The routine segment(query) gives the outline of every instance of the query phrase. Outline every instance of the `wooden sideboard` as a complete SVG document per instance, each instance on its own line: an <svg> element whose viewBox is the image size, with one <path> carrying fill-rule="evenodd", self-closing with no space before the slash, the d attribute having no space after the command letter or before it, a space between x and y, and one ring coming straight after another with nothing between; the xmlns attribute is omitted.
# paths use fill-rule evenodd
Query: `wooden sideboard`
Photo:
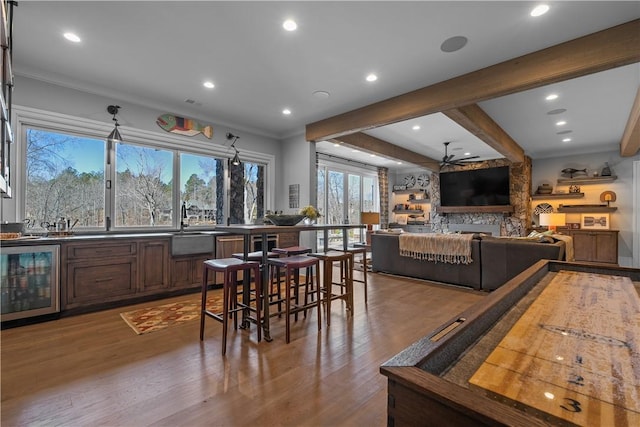
<svg viewBox="0 0 640 427"><path fill-rule="evenodd" d="M580 262L592 262L618 264L618 230L612 230L563 229L562 229L562 233L571 236L573 239L575 261Z"/></svg>

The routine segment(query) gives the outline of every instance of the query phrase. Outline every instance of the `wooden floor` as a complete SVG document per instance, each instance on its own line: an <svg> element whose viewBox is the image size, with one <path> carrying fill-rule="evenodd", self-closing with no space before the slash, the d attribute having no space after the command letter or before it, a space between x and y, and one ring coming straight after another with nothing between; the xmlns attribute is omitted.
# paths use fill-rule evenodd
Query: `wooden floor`
<svg viewBox="0 0 640 427"><path fill-rule="evenodd" d="M40 324L1 331L1 426L50 425L73 426L322 426L386 426L386 378L379 373L379 366L407 346L473 303L484 298L486 294L468 289L369 273L369 303L365 306L361 284L356 283L355 316L346 317L343 302L332 304L332 324L318 333L315 313L292 324L292 342L287 345L284 340L284 319L272 318L272 342L255 343L255 326L250 332L230 329L226 359L220 355L222 324L207 318L204 344L199 342L199 320L144 335L136 335L119 316L120 312L159 304L157 302L71 317ZM184 296L172 300L189 299Z"/></svg>

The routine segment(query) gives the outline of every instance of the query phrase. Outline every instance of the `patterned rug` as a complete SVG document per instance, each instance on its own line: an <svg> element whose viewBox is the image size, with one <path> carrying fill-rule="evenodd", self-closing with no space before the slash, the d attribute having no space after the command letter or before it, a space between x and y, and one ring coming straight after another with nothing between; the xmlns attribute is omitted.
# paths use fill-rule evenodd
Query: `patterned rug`
<svg viewBox="0 0 640 427"><path fill-rule="evenodd" d="M139 335L164 329L170 326L198 319L200 315L200 307L201 301L199 296L188 300L120 313L120 315L127 324ZM207 304L207 308L214 312L222 312L222 291L216 292L208 292Z"/></svg>
<svg viewBox="0 0 640 427"><path fill-rule="evenodd" d="M187 300L153 307L144 308L132 311L119 313L123 320L139 335L155 331L164 329L170 326L194 320L200 318L200 308L201 300L199 294ZM222 304L223 294L221 289L208 292L207 305L207 309L215 313L222 313ZM238 288L238 298L241 299L242 288ZM304 277L301 275L300 281L304 282ZM287 290L282 289L283 296ZM302 291L300 295L304 295Z"/></svg>

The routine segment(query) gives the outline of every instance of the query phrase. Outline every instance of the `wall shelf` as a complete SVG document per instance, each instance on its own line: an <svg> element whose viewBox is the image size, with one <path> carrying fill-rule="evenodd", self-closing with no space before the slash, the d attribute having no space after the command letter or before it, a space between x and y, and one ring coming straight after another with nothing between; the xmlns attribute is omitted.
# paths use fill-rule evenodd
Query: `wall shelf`
<svg viewBox="0 0 640 427"><path fill-rule="evenodd" d="M586 177L565 178L561 178L557 180L557 185L571 185L592 184L596 184L612 182L616 180L617 176L614 175L610 176L591 177L585 176Z"/></svg>
<svg viewBox="0 0 640 427"><path fill-rule="evenodd" d="M567 207L560 206L557 210L557 212L562 213L606 213L615 212L617 209L617 207L600 206L565 206Z"/></svg>
<svg viewBox="0 0 640 427"><path fill-rule="evenodd" d="M583 198L585 194L583 193L554 193L552 194L532 194L531 197L532 200L551 199L566 199Z"/></svg>
<svg viewBox="0 0 640 427"><path fill-rule="evenodd" d="M423 210L394 210L392 211L396 214L418 214L422 215L424 213Z"/></svg>
<svg viewBox="0 0 640 427"><path fill-rule="evenodd" d="M427 191L427 188L409 188L411 189L397 190L393 190L392 193L397 194L406 194L419 193L423 193Z"/></svg>
<svg viewBox="0 0 640 427"><path fill-rule="evenodd" d="M514 212L514 205L498 205L496 206L437 206L435 210L438 214L459 213L501 213L507 215Z"/></svg>

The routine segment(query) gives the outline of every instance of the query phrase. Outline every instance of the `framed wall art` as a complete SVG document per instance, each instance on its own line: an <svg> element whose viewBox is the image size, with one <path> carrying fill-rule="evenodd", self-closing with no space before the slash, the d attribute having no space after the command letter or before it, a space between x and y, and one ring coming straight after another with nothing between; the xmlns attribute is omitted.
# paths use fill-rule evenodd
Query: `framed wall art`
<svg viewBox="0 0 640 427"><path fill-rule="evenodd" d="M580 228L585 229L595 229L608 230L610 227L610 214L606 213L596 213L592 214L581 214L581 224Z"/></svg>

